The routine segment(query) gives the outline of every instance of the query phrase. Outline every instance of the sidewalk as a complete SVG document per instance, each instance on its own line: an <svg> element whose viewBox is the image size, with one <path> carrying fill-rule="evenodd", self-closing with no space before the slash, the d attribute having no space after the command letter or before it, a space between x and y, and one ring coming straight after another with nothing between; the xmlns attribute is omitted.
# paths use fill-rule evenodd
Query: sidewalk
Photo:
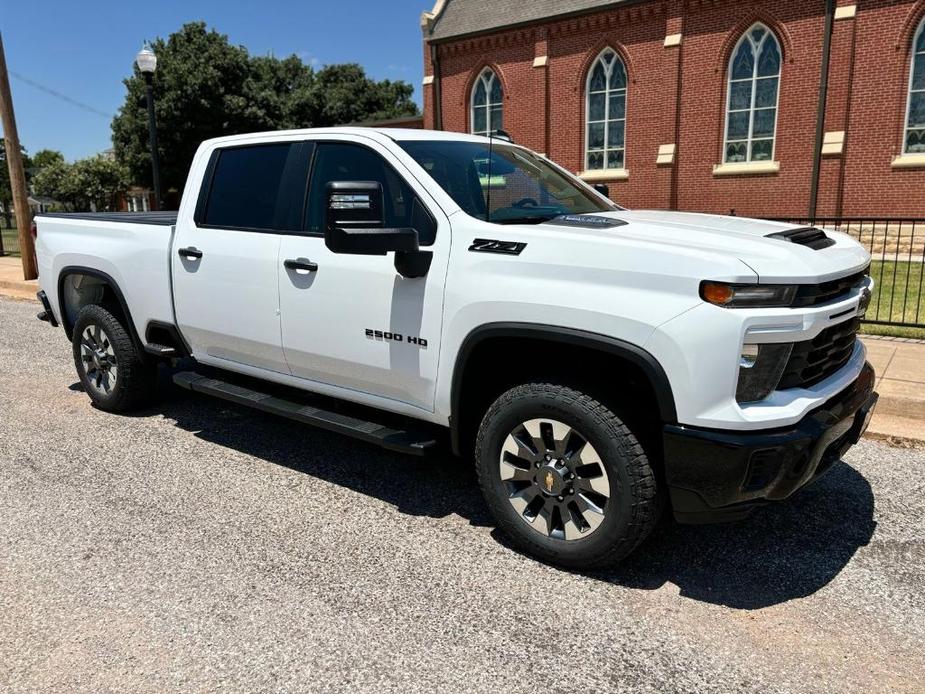
<svg viewBox="0 0 925 694"><path fill-rule="evenodd" d="M36 300L36 294L39 290L37 281L23 281L21 258L2 255L0 259L0 295L20 299Z"/></svg>
<svg viewBox="0 0 925 694"><path fill-rule="evenodd" d="M872 438L925 441L925 343L884 337L866 335L862 338L868 349L868 359L876 369L880 399L867 435ZM20 299L36 300L38 285L36 281L23 282L20 258L0 257L0 295Z"/></svg>
<svg viewBox="0 0 925 694"><path fill-rule="evenodd" d="M904 341L876 336L864 336L863 340L868 349L868 359L875 369L877 376L877 390L881 397L868 430L868 436L872 438L901 438L925 441L925 342Z"/></svg>

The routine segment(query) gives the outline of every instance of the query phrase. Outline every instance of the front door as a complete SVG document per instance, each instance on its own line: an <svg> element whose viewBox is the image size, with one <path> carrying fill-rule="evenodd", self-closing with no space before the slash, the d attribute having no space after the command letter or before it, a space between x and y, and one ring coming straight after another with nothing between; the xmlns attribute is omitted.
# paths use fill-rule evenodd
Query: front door
<svg viewBox="0 0 925 694"><path fill-rule="evenodd" d="M281 260L291 266L281 270L279 288L284 353L293 376L338 387L340 396L362 401L370 394L432 411L438 362L444 286L450 243L448 221L426 192L393 155L375 142L318 141L310 178L304 234L283 236L281 243ZM421 249L433 251L433 261L426 277L406 280L394 268L394 254L378 256L333 254L326 246L323 237L325 213L325 185L330 181L377 181L383 186L385 227L410 227L412 206L416 198L429 210L437 223L429 238L420 238ZM294 263L313 263L315 270L300 269Z"/></svg>
<svg viewBox="0 0 925 694"><path fill-rule="evenodd" d="M172 258L176 321L198 361L226 368L242 365L289 374L282 347L278 287L280 270L279 257L282 234L300 227L304 186L311 146L304 143L281 142L219 149L213 153L204 185L210 193L198 208L195 221L178 221Z"/></svg>

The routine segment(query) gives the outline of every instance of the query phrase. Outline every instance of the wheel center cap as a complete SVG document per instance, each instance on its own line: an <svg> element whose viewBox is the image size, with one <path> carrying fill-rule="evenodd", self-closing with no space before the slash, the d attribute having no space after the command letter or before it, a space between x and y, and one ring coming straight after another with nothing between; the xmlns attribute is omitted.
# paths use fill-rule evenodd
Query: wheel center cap
<svg viewBox="0 0 925 694"><path fill-rule="evenodd" d="M99 369L103 369L105 364L105 355L101 354L101 353L97 351L92 354L93 362L95 368Z"/></svg>
<svg viewBox="0 0 925 694"><path fill-rule="evenodd" d="M536 478L537 483L544 493L549 495L556 496L560 494L565 485L561 471L551 464L539 468Z"/></svg>

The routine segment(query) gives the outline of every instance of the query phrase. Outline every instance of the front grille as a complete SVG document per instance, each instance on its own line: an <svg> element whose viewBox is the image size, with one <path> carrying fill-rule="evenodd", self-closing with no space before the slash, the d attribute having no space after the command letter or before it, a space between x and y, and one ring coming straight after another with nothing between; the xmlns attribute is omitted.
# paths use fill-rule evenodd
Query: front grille
<svg viewBox="0 0 925 694"><path fill-rule="evenodd" d="M861 285L867 276L869 268L865 268L864 270L846 277L814 285L799 285L792 307L804 307L818 305L842 298L856 287Z"/></svg>
<svg viewBox="0 0 925 694"><path fill-rule="evenodd" d="M825 329L813 340L795 343L786 367L779 383L778 389L809 387L823 380L843 367L850 358L856 342L856 335L861 319L855 318Z"/></svg>
<svg viewBox="0 0 925 694"><path fill-rule="evenodd" d="M823 230L812 227L805 227L767 235L770 238L776 238L796 244L808 247L814 250L821 250L829 247L835 244L835 240L827 236Z"/></svg>

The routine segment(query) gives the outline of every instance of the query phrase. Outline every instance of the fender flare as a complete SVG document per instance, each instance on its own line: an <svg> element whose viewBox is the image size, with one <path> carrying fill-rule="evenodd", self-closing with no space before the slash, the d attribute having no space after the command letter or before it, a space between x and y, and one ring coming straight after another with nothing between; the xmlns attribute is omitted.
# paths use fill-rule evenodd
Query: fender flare
<svg viewBox="0 0 925 694"><path fill-rule="evenodd" d="M73 340L73 325L68 317L64 301L64 282L68 276L76 274L94 277L102 281L111 288L119 304L128 324L126 327L135 345L138 354L144 359L146 354L144 346L137 333L128 304L117 282L108 274L100 270L83 266L66 266L59 271L57 283L58 304L61 315L62 326L69 340Z"/></svg>
<svg viewBox="0 0 925 694"><path fill-rule="evenodd" d="M465 338L457 354L451 385L451 408L450 425L452 449L458 453L460 449L460 434L459 429L463 374L473 351L478 345L488 339L503 337L530 338L590 348L624 359L640 368L648 379L654 391L662 423L677 423L675 402L670 382L663 368L656 358L641 347L617 338L577 329L529 323L500 322L482 325L472 330Z"/></svg>

